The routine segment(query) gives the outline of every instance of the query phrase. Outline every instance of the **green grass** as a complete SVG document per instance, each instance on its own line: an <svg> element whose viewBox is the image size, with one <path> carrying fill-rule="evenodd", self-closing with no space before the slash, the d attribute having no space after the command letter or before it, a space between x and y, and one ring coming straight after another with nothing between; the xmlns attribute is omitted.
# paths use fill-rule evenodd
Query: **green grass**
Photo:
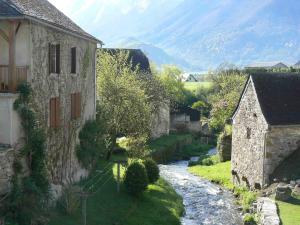
<svg viewBox="0 0 300 225"><path fill-rule="evenodd" d="M184 86L186 89L192 91L190 92L195 92L197 89L201 87L205 88L209 88L213 85L212 84L211 82L186 82L185 81Z"/></svg>
<svg viewBox="0 0 300 225"><path fill-rule="evenodd" d="M149 185L148 190L139 198L132 197L127 194L123 185L122 184L120 193L116 192L116 179L111 179L98 193L88 198L87 205L87 224L90 225L151 225L155 224L166 225L180 225L180 217L184 210L182 199L167 182L161 179L156 183L152 185ZM81 225L81 210L77 209L73 215L66 215L56 208L51 214L49 225ZM116 175L116 165L111 170L111 176ZM122 170L122 177L124 173L124 170Z"/></svg>
<svg viewBox="0 0 300 225"><path fill-rule="evenodd" d="M221 163L209 166L205 166L199 165L190 167L189 170L192 174L199 176L221 185L228 189L233 190L234 186L231 180L231 172L230 174L231 169L231 165L230 161Z"/></svg>
<svg viewBox="0 0 300 225"><path fill-rule="evenodd" d="M277 201L276 202L278 206L279 210L280 219L281 219L283 225L300 225L300 197L298 198L293 198L287 202Z"/></svg>

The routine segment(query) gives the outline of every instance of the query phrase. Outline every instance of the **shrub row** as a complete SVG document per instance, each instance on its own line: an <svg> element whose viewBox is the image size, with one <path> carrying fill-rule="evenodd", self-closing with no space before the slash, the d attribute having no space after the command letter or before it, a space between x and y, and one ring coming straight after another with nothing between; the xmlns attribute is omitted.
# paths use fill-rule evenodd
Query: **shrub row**
<svg viewBox="0 0 300 225"><path fill-rule="evenodd" d="M136 161L132 162L128 167L126 171L124 180L125 186L129 194L133 195L134 196L138 196L142 193L147 189L148 184L155 183L159 178L159 169L156 163L156 162L151 159L147 159L142 162L138 161Z"/></svg>

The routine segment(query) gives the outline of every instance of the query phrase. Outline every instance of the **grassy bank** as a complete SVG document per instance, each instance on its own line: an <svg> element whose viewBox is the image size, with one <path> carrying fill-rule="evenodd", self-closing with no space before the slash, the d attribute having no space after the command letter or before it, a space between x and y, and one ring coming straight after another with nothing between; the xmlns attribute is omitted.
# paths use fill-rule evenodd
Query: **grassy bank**
<svg viewBox="0 0 300 225"><path fill-rule="evenodd" d="M168 136L164 136L155 140L149 142L149 149L150 147L152 157L159 163L166 163L171 161L182 160L186 160L193 156L200 156L207 153L207 151L213 146L209 145L202 144L191 134L184 134L172 133Z"/></svg>
<svg viewBox="0 0 300 225"><path fill-rule="evenodd" d="M278 208L279 214L283 225L296 225L300 224L300 197L295 197L288 201L289 202L276 201Z"/></svg>
<svg viewBox="0 0 300 225"><path fill-rule="evenodd" d="M186 89L191 91L192 92L196 92L198 88L207 88L207 89L211 88L212 84L211 82L186 82L185 81L184 86Z"/></svg>
<svg viewBox="0 0 300 225"><path fill-rule="evenodd" d="M100 182L99 187L104 186L94 195L88 198L87 205L87 224L92 225L138 225L136 224L149 225L157 224L164 225L180 225L180 217L182 214L184 209L181 197L179 196L167 182L161 179L156 183L149 186L148 190L139 198L135 198L128 195L125 190L123 185L121 185L121 193L116 193L116 169L114 166L109 173L111 173L111 179L104 185ZM51 213L50 225L81 225L81 209L77 208L71 215L67 215L62 212L62 210L56 209Z"/></svg>

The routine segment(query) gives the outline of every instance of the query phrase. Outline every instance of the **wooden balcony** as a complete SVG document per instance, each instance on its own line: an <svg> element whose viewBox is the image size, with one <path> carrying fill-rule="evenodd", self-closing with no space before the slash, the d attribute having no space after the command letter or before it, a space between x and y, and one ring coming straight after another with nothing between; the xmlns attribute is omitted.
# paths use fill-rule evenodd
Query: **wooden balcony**
<svg viewBox="0 0 300 225"><path fill-rule="evenodd" d="M9 93L12 92L12 93L16 92L17 88L20 83L28 81L27 80L28 70L28 66L16 66L15 72L15 76L11 76L11 74L9 71L9 66L7 65L0 65L0 92L5 92Z"/></svg>

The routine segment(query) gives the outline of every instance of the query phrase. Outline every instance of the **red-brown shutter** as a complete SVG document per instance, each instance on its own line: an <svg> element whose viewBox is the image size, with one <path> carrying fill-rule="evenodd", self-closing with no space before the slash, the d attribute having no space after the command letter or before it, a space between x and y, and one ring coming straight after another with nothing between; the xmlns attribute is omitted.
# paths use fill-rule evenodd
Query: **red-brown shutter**
<svg viewBox="0 0 300 225"><path fill-rule="evenodd" d="M75 105L76 99L76 98L75 94L71 94L71 119L76 119L75 111L76 109L75 110L76 103Z"/></svg>
<svg viewBox="0 0 300 225"><path fill-rule="evenodd" d="M81 116L81 93L77 93L76 96L77 94L76 99L76 118L80 118Z"/></svg>
<svg viewBox="0 0 300 225"><path fill-rule="evenodd" d="M50 127L54 128L55 126L55 98L51 98L50 101Z"/></svg>
<svg viewBox="0 0 300 225"><path fill-rule="evenodd" d="M56 128L60 127L60 99L61 98L57 97L55 102L55 126Z"/></svg>
<svg viewBox="0 0 300 225"><path fill-rule="evenodd" d="M50 127L52 128L56 128L60 127L60 98L58 97L54 98L51 98L50 101Z"/></svg>

